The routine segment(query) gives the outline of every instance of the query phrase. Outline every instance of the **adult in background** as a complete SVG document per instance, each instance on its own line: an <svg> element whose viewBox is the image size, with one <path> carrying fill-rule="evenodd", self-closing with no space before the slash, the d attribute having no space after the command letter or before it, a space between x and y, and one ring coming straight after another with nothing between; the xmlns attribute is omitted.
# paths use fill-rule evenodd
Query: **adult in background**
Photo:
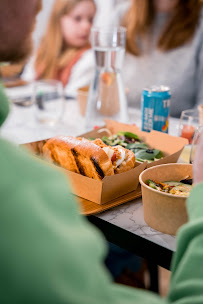
<svg viewBox="0 0 203 304"><path fill-rule="evenodd" d="M127 28L127 38L126 55L123 67L123 75L125 86L129 89L128 98L129 106L140 108L142 90L147 87L153 85L163 85L168 86L171 90L172 95L171 104L171 116L180 117L181 111L187 109L193 108L199 103L203 103L203 12L200 0L132 0L131 5L126 14L123 9L118 10L114 17L119 24L119 22Z"/></svg>
<svg viewBox="0 0 203 304"><path fill-rule="evenodd" d="M203 137L202 137L194 164L194 180L195 186L188 201L189 222L180 229L177 242L177 251L173 259L171 285L168 297L164 299L152 293L114 284L109 274L102 264L106 253L106 246L103 238L99 231L89 224L85 218L79 215L77 205L70 193L67 181L67 177L57 170L20 150L5 140L0 138L0 236L1 243L0 258L0 303L9 304L25 303L82 304L124 303L129 304L167 303L195 304L203 302L203 270L202 266L203 250L203 206L202 202L203 190L203 164L201 160L201 155L203 147ZM29 33L32 28L34 17L40 6L40 0L7 0L0 2L0 59L4 61L21 60L30 50L31 45ZM0 87L0 124L3 123L8 113L8 101Z"/></svg>

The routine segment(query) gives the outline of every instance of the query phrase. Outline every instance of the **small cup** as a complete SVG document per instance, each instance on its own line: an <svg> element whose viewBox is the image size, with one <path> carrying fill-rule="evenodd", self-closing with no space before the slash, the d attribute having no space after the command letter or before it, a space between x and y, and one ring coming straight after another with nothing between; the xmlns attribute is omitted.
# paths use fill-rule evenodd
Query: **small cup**
<svg viewBox="0 0 203 304"><path fill-rule="evenodd" d="M195 155L197 148L200 138L201 134L203 131L203 125L202 125L198 127L195 132L192 143L191 148L190 157L190 161L189 159L190 164L194 164L193 163L195 156Z"/></svg>
<svg viewBox="0 0 203 304"><path fill-rule="evenodd" d="M189 140L189 144L193 143L192 142L195 131L199 125L200 124L199 119L199 114L197 110L189 109L190 110L185 110L181 112L181 115L179 125L179 136L180 136Z"/></svg>
<svg viewBox="0 0 203 304"><path fill-rule="evenodd" d="M81 115L84 116L85 116L86 108L87 101L89 89L89 86L87 86L85 87L79 88L77 91L77 100L79 104L79 110Z"/></svg>
<svg viewBox="0 0 203 304"><path fill-rule="evenodd" d="M64 111L64 92L63 87L61 82L54 80L39 80L41 81L36 81L33 85L33 90L32 101L34 105L35 109L35 115L37 120L41 123L49 125L54 125L60 121L62 117L62 115Z"/></svg>

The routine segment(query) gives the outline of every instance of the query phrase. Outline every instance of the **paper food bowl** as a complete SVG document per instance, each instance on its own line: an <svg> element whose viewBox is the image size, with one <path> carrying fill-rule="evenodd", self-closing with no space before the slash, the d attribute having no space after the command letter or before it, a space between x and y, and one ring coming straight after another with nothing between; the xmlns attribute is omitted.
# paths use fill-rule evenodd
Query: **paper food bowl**
<svg viewBox="0 0 203 304"><path fill-rule="evenodd" d="M80 88L77 91L77 99L79 106L79 110L81 115L84 116L86 111L87 97L88 99L89 86L84 87Z"/></svg>
<svg viewBox="0 0 203 304"><path fill-rule="evenodd" d="M188 176L193 177L192 168L192 164L165 164L161 165L147 169L140 174L139 179L141 184L144 215L144 218L147 224L154 229L167 234L176 235L177 231L181 225L187 222L188 219L186 207L186 197L182 197L177 195L161 192L149 187L145 182L149 179L162 182L167 181L180 181Z"/></svg>

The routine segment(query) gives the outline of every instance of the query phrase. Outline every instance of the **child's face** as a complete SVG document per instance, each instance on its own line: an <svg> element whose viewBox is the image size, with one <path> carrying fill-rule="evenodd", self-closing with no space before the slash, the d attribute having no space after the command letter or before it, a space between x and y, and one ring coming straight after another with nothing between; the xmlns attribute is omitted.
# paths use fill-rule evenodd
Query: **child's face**
<svg viewBox="0 0 203 304"><path fill-rule="evenodd" d="M95 6L92 2L88 0L85 0L80 3L76 5L73 9L68 15L64 15L61 19L61 28L64 40L66 44L71 46L74 47L80 47L78 48L85 46L89 41L89 37L92 24L93 20L96 10Z"/></svg>

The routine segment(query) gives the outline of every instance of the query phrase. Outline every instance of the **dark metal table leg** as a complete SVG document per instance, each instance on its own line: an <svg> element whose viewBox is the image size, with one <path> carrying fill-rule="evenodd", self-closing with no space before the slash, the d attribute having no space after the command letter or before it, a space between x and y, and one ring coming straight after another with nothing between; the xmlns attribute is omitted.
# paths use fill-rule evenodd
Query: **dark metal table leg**
<svg viewBox="0 0 203 304"><path fill-rule="evenodd" d="M158 265L153 263L149 261L147 262L148 266L150 279L150 287L149 289L154 292L159 293L159 280Z"/></svg>

